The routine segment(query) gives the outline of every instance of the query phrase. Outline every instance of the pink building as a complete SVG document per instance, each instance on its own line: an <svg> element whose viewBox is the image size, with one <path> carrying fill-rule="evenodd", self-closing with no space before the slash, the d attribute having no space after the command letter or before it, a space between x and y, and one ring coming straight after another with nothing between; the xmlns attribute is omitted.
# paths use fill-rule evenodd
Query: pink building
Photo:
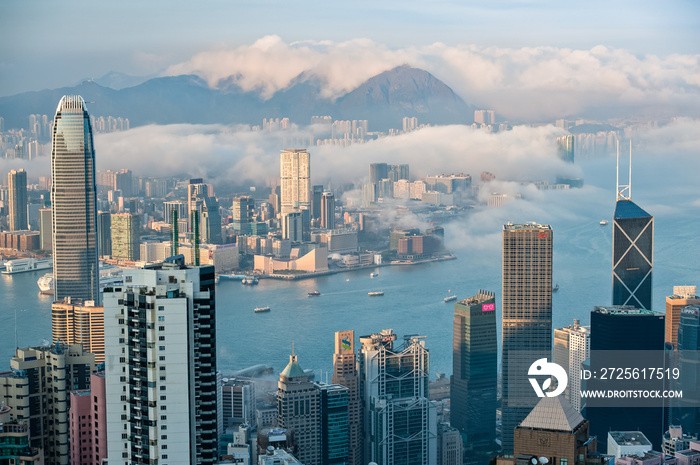
<svg viewBox="0 0 700 465"><path fill-rule="evenodd" d="M70 415L69 419L70 435L71 464L86 465L100 464L106 458L107 450L106 417L105 388L105 381L104 372L99 372L91 375L91 390L82 390L72 391L70 395Z"/></svg>
<svg viewBox="0 0 700 465"><path fill-rule="evenodd" d="M700 465L700 441L690 441L690 447L688 450L678 451L675 452L675 456L678 460L678 465Z"/></svg>

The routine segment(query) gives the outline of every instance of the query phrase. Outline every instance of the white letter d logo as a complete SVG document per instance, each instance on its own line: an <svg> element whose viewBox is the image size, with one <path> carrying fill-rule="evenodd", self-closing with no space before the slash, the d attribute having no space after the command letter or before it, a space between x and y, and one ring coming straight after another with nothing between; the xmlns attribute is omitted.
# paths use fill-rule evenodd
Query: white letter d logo
<svg viewBox="0 0 700 465"><path fill-rule="evenodd" d="M555 397L561 394L565 391L568 381L568 377L566 372L562 367L555 363L547 362L547 358L541 358L533 363L529 368L528 375L543 375L550 376L543 383L542 388L536 379L528 378L538 397ZM551 379L552 376L557 380L557 388L553 391L547 391L551 385Z"/></svg>

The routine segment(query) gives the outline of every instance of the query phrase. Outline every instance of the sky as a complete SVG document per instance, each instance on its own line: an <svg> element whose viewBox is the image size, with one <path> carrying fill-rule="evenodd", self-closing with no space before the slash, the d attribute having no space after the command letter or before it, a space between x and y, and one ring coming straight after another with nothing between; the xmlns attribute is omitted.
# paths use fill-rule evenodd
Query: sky
<svg viewBox="0 0 700 465"><path fill-rule="evenodd" d="M73 85L84 78L98 78L111 71L135 75L159 74L204 52L228 50L250 45L267 36L277 36L285 44L309 43L312 48L365 39L373 46L391 52L434 47L522 50L532 47L553 47L557 49L590 50L597 46L620 50L642 61L650 55L662 60L681 54L696 68L700 44L700 3L693 0L671 0L663 2L645 0L591 1L580 2L541 0L451 1L443 0L418 2L393 0L342 2L310 1L243 1L215 0L196 2L179 0L99 2L82 0L48 1L3 0L0 4L0 96L35 90Z"/></svg>

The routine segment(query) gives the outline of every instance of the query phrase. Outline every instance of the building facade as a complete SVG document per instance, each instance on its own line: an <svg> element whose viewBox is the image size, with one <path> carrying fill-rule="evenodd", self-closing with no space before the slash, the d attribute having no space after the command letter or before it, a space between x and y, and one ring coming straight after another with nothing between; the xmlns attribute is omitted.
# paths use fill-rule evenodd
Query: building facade
<svg viewBox="0 0 700 465"><path fill-rule="evenodd" d="M683 399L679 399L678 406L673 419L674 423L679 424L686 431L691 433L700 434L700 359L699 355L700 351L700 305L685 306L681 311L678 332L678 365L681 375L681 380L678 387L683 390L684 395Z"/></svg>
<svg viewBox="0 0 700 465"><path fill-rule="evenodd" d="M111 229L111 214L107 211L98 211L98 256L103 257L111 257L112 252Z"/></svg>
<svg viewBox="0 0 700 465"><path fill-rule="evenodd" d="M95 305L92 301L83 302L79 299L73 299L67 297L60 301L52 302L52 335L54 344L61 342L68 344L81 344L84 351L95 354L95 363L99 364L104 362L105 356L104 321L104 307Z"/></svg>
<svg viewBox="0 0 700 465"><path fill-rule="evenodd" d="M333 368L332 383L344 386L348 389L348 465L362 465L364 460L363 453L363 418L362 405L359 386L359 380L354 342L354 330L335 332L335 350L333 358Z"/></svg>
<svg viewBox="0 0 700 465"><path fill-rule="evenodd" d="M653 241L654 231L654 218L630 200L622 199L617 201L613 221L613 258L612 281L612 305L629 305L643 309L652 310Z"/></svg>
<svg viewBox="0 0 700 465"><path fill-rule="evenodd" d="M310 163L310 154L304 149L284 149L280 154L281 196L280 201L282 213L298 209L301 205L311 206Z"/></svg>
<svg viewBox="0 0 700 465"><path fill-rule="evenodd" d="M553 233L550 226L532 223L524 224L508 224L503 227L502 294L502 448L505 453L513 452L513 430L529 413L536 404L537 398L528 380L527 372L532 362L541 358L551 359L552 335L552 265Z"/></svg>
<svg viewBox="0 0 700 465"><path fill-rule="evenodd" d="M182 257L175 257L170 261L124 272L124 287L105 288L106 396L108 455L110 464L187 464L191 463L214 464L218 461L215 291L213 266L186 267Z"/></svg>
<svg viewBox="0 0 700 465"><path fill-rule="evenodd" d="M322 196L322 201L321 216L320 227L324 229L331 229L331 230L335 228L335 202L334 195L330 192L324 192Z"/></svg>
<svg viewBox="0 0 700 465"><path fill-rule="evenodd" d="M17 170L13 169L8 173L9 207L9 213L8 222L10 231L25 230L28 228L28 220L27 213L28 209L27 180L26 172L22 169Z"/></svg>
<svg viewBox="0 0 700 465"><path fill-rule="evenodd" d="M581 326L578 319L574 319L574 324L562 328L554 329L554 348L553 361L565 369L568 375L568 383L565 391L563 395L579 413L582 409L580 393L581 387L581 364L590 357L590 326Z"/></svg>
<svg viewBox="0 0 700 465"><path fill-rule="evenodd" d="M140 254L139 225L139 220L138 216L131 213L119 213L111 215L111 255L114 260L122 260L135 261L139 260Z"/></svg>
<svg viewBox="0 0 700 465"><path fill-rule="evenodd" d="M495 442L496 409L496 391L493 387L497 385L497 326L495 306L495 293L481 290L477 294L454 304L453 349L453 371L450 388L450 424L460 432L469 448L479 449L491 447Z"/></svg>
<svg viewBox="0 0 700 465"><path fill-rule="evenodd" d="M682 309L687 306L696 305L700 305L700 296L697 295L697 286L674 286L672 296L666 296L665 342L673 344L674 349L677 349L678 343L678 332L681 316Z"/></svg>
<svg viewBox="0 0 700 465"><path fill-rule="evenodd" d="M99 305L99 276L97 238L97 222L95 168L95 154L92 128L84 100L79 96L64 96L58 104L53 125L51 176L52 181L51 190L54 273L54 290L57 301L69 297L95 301Z"/></svg>
<svg viewBox="0 0 700 465"><path fill-rule="evenodd" d="M90 389L70 391L70 408L69 417L70 433L71 465L88 465L101 464L103 459L107 458L107 447L105 393L105 381L104 372L92 373Z"/></svg>

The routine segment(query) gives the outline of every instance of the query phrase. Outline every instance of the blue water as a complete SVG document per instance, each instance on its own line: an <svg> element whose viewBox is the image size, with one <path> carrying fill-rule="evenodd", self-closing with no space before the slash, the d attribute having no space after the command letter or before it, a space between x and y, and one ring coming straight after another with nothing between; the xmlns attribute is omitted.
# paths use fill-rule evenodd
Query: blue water
<svg viewBox="0 0 700 465"><path fill-rule="evenodd" d="M612 224L599 226L600 219L611 219L614 208L614 159L583 162L586 188L567 191L529 193L524 201L514 202L498 209L480 209L445 225L447 245L459 256L457 260L411 266L378 268L379 277L370 278L371 269L291 282L261 280L258 286L244 286L235 281L221 281L217 288L218 367L225 373L256 364L269 364L278 372L286 365L293 341L302 367L312 369L323 379L332 366L334 331L353 329L357 336L391 328L398 334L422 334L430 353L431 372L451 373L453 305L443 301L449 290L464 298L482 289L500 292L501 228L506 221L521 222L533 220L551 225L554 232L554 280L561 288L553 297L554 327L562 327L577 317L586 325L593 305L609 305L611 296L611 244ZM648 159L648 172L636 174L635 202L655 216L654 292L653 299L655 310L664 312L664 300L674 285L700 284L700 192L691 170L675 174L674 183L667 186L654 181L664 173L668 160ZM51 338L50 298L39 295L36 282L41 272L0 277L0 369L8 364L14 348L14 310L19 309L18 320L19 346L35 345ZM255 314L253 308L270 305L271 312ZM384 297L368 297L367 292L382 290ZM309 298L307 292L318 289L323 295Z"/></svg>

